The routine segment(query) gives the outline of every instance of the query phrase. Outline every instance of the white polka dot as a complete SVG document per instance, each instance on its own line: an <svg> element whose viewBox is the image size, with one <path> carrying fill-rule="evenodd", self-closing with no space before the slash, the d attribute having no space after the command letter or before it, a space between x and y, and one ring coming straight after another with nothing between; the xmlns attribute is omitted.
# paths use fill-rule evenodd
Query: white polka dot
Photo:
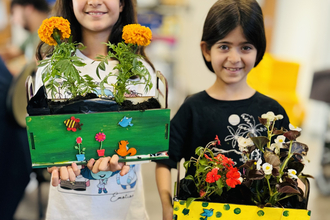
<svg viewBox="0 0 330 220"><path fill-rule="evenodd" d="M232 115L228 118L228 120L230 124L235 126L239 124L240 122L240 117L238 115L234 114Z"/></svg>

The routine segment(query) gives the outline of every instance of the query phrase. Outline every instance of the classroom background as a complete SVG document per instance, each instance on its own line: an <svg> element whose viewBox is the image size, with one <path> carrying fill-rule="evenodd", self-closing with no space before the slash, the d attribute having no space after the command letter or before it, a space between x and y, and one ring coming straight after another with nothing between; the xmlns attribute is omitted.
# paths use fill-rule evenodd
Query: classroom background
<svg viewBox="0 0 330 220"><path fill-rule="evenodd" d="M258 0L263 9L267 41L267 49L264 59L248 76L248 81L250 85L259 91L277 100L286 110L290 118L291 123L302 128L302 136L298 139L309 146L309 157L311 163L307 163L304 172L312 175L316 178L310 180L311 185L308 209L312 210L311 220L319 220L330 219L330 213L327 209L330 205L330 69L330 24L330 0ZM163 73L168 80L169 88L169 107L173 116L187 95L206 89L213 84L215 77L214 73L209 72L203 61L199 45L201 37L203 22L207 12L216 0L137 0L138 8L138 22L149 27L153 32L153 39L146 52L157 69ZM44 219L48 196L49 174L44 170L39 170L31 173L30 182L26 188L25 193L16 211L14 219L20 220L35 220ZM5 50L7 45L12 44L20 45L29 34L19 26L12 24L9 7L10 0L0 0L0 50ZM155 163L146 163L142 165L147 209L151 220L161 219L161 205L157 190L155 179ZM15 78L19 77L28 63L27 58L23 55L5 63ZM173 187L177 174L177 170L172 171ZM181 170L181 176L185 174Z"/></svg>

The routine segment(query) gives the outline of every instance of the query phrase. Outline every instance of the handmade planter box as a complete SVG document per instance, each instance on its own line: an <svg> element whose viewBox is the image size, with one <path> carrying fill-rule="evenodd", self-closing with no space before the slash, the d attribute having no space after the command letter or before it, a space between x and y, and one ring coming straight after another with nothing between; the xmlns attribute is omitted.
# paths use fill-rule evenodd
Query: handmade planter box
<svg viewBox="0 0 330 220"><path fill-rule="evenodd" d="M167 153L169 141L170 111L167 107L167 82L163 75L157 71L157 86L155 98L159 101L162 109L153 109L142 111L126 111L106 112L83 114L63 114L53 115L31 116L26 117L26 124L32 162L32 167L45 167L57 165L68 165L74 162L79 164L83 164L91 158L97 159L100 157L97 152L100 148L100 142L96 141L95 136L99 132L103 133L106 137L102 142L102 149L104 149L104 156L120 155L120 161L124 162L131 161L142 161L168 158ZM85 161L78 161L76 157L77 151L74 147L78 136L82 138L81 147L85 148ZM130 98L134 102L140 102L146 100L151 97ZM162 93L160 87L159 82L163 82L165 92Z"/></svg>
<svg viewBox="0 0 330 220"><path fill-rule="evenodd" d="M267 207L263 208L260 208L256 206L246 205L229 204L221 203L211 203L207 202L197 201L192 202L188 208L186 207L186 203L183 199L178 201L174 201L173 208L173 220L187 220L189 219L194 220L198 219L217 220L256 220L260 219L271 220L310 220L311 211L302 209L276 208Z"/></svg>

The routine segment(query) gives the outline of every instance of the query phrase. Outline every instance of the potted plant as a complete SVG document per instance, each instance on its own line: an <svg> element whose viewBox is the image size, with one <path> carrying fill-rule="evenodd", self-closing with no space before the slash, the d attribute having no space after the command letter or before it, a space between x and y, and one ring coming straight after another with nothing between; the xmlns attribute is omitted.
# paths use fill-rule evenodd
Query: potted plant
<svg viewBox="0 0 330 220"><path fill-rule="evenodd" d="M83 138L79 137L77 138L76 139L77 146L76 144L75 149L78 150L78 154L76 154L76 157L78 161L82 161L85 160L85 149L87 148L81 148L82 140L82 139Z"/></svg>
<svg viewBox="0 0 330 220"><path fill-rule="evenodd" d="M103 146L100 140L102 150L107 149L107 156L112 156L118 148L119 141L128 140L136 150L136 155L121 157L120 161L129 161L159 159L163 159L168 157L166 153L168 146L170 111L167 107L167 81L158 70L156 73L158 82L155 97L132 97L126 87L131 84L144 84L148 91L152 86L150 74L141 61L143 57L134 53L139 46L150 44L151 32L148 28L138 25L126 25L123 30L123 37L125 41L118 44L105 43L111 49L107 56L98 56L100 63L95 71L100 79L100 84L95 83L89 75L80 75L77 66L82 68L86 65L75 53L77 49L85 46L78 42L72 42L69 21L60 17L53 17L45 20L39 31L40 38L46 43L54 46L51 56L41 61L39 65L44 67L42 78L46 89L52 95L52 100L43 97L44 91L40 91L29 101L28 110L29 115L26 119L32 163L34 167L45 167L57 164L67 165L73 158L69 150L70 140L76 131L84 140L84 145L96 147L87 147L85 154L85 158L95 158L98 149L95 145L95 140L91 137L99 131L112 137L107 139L107 144ZM102 79L99 74L99 70L104 70L108 59L117 59L118 63L114 70ZM103 97L109 77L117 77L117 82L111 85L114 89L112 97ZM157 107L151 109L139 108L146 100L156 102ZM101 91L100 97L95 95L90 99L86 99L87 95L96 91L99 87ZM34 114L29 109L35 110L32 105L36 103L42 103L45 108L37 108ZM131 101L133 109L128 110L125 105L126 101ZM160 91L159 83L164 83L165 91ZM70 94L70 99L63 99L64 94ZM36 100L40 92L42 96L42 101ZM133 123L124 123L128 117ZM137 80L128 80L136 75ZM76 101L81 96L83 100ZM48 124L45 130L43 124ZM51 151L52 157L47 156Z"/></svg>
<svg viewBox="0 0 330 220"><path fill-rule="evenodd" d="M97 151L99 157L104 156L105 150L106 149L102 149L102 142L106 139L106 135L104 133L98 132L100 133L97 133L95 137L96 141L100 142L100 147Z"/></svg>
<svg viewBox="0 0 330 220"><path fill-rule="evenodd" d="M311 212L307 209L309 183L306 178L311 177L302 173L308 150L308 146L295 140L300 136L301 129L290 125L290 130L279 130L274 127L276 120L281 120L283 116L268 112L259 118L260 123L267 128L267 136L254 137L250 136L238 138L239 147L246 159L245 163L239 167L240 174L228 175L223 173L226 169L231 167L231 162L226 162L224 167L223 154L214 155L213 151L207 147L212 146L216 143L214 141L206 147L200 147L196 149L197 159L193 158L184 164L187 168L193 163L196 167L196 172L194 176L187 176L180 181L179 192L174 202L174 219L212 219L211 216L215 219L221 217L221 219L257 219L261 217L265 218L269 220L282 218L289 219L310 219ZM251 153L254 149L259 149L262 153L262 157L257 160L248 159ZM235 185L230 186L227 182L231 176L235 177L234 182ZM210 183L207 175L211 175L212 172L214 183ZM224 161L230 161L228 158Z"/></svg>

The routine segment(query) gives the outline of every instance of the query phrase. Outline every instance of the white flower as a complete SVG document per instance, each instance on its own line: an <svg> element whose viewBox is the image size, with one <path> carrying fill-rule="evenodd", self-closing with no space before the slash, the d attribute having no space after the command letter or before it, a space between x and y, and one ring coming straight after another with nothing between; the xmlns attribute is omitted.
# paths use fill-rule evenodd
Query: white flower
<svg viewBox="0 0 330 220"><path fill-rule="evenodd" d="M238 141L238 145L241 152L246 151L247 151L247 147L251 146L255 145L254 144L251 138L245 138L241 136L239 136L237 140Z"/></svg>
<svg viewBox="0 0 330 220"><path fill-rule="evenodd" d="M276 115L275 118L276 120L280 120L283 119L283 115L279 114L280 115Z"/></svg>
<svg viewBox="0 0 330 220"><path fill-rule="evenodd" d="M262 166L262 168L265 174L268 175L272 174L272 169L273 169L272 165L268 163L264 163Z"/></svg>
<svg viewBox="0 0 330 220"><path fill-rule="evenodd" d="M282 148L282 144L278 143L273 143L272 145L271 143L270 149L274 151L276 153L274 154L279 154L280 152L280 148Z"/></svg>
<svg viewBox="0 0 330 220"><path fill-rule="evenodd" d="M256 163L256 169L259 170L260 170L261 166L262 160L260 157Z"/></svg>
<svg viewBox="0 0 330 220"><path fill-rule="evenodd" d="M265 114L262 114L261 118L266 119L268 120L266 121L274 121L275 117L276 117L274 113L270 111Z"/></svg>
<svg viewBox="0 0 330 220"><path fill-rule="evenodd" d="M287 138L283 135L278 135L276 139L275 138L275 143L278 143L282 145L284 142L285 144L285 138Z"/></svg>
<svg viewBox="0 0 330 220"><path fill-rule="evenodd" d="M292 169L288 169L288 176L292 179L298 179L298 178L296 174L297 174L296 170Z"/></svg>
<svg viewBox="0 0 330 220"><path fill-rule="evenodd" d="M302 129L298 127L293 126L290 122L289 127L289 129L292 131L296 131L300 132Z"/></svg>

